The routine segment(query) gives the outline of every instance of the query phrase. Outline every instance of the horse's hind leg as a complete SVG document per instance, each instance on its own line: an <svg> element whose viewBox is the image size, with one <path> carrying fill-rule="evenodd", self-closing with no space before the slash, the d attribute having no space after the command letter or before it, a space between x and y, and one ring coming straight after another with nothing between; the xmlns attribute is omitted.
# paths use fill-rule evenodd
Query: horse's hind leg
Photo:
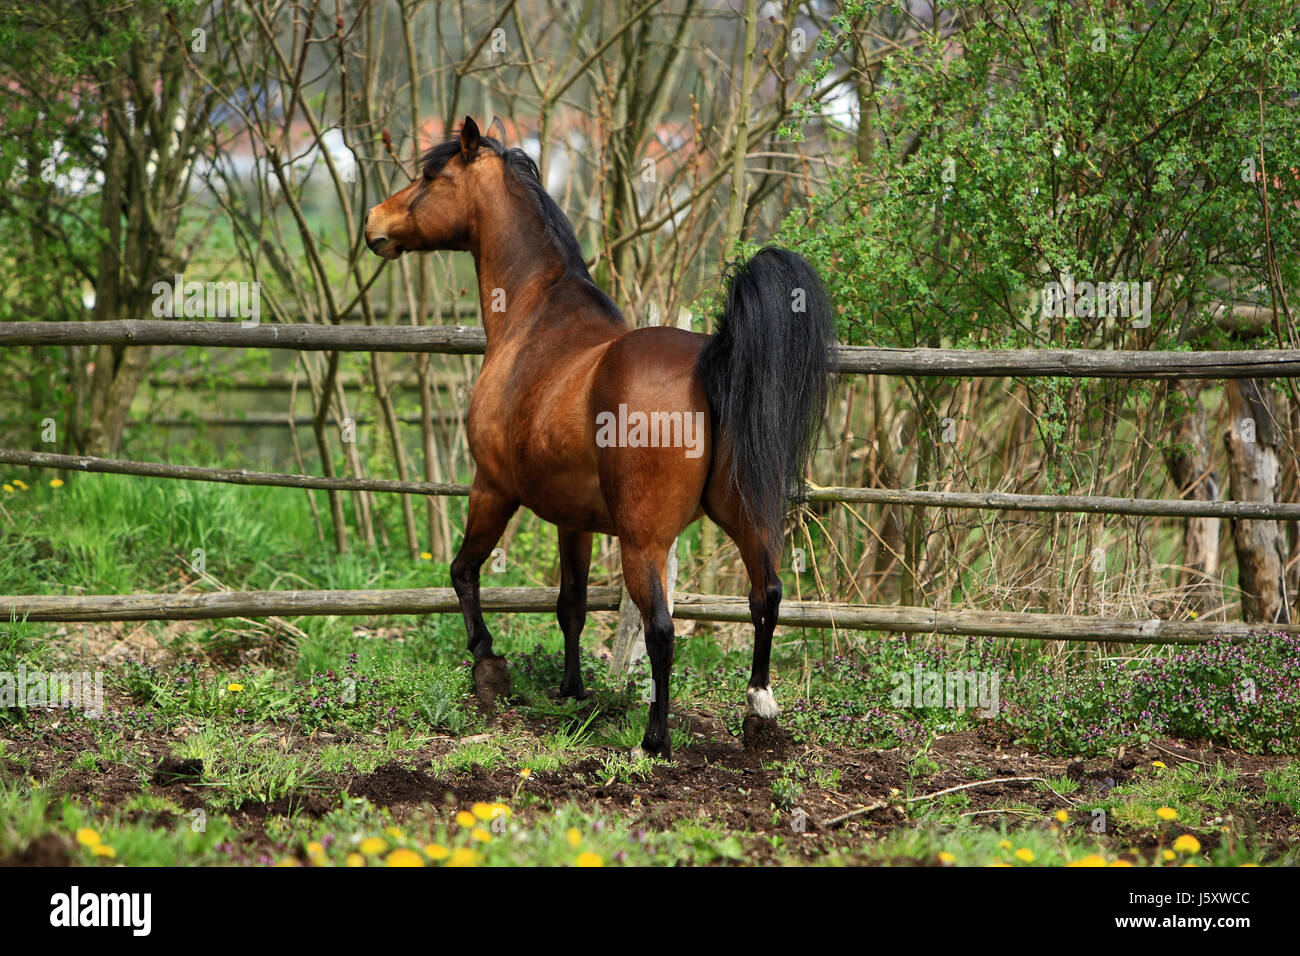
<svg viewBox="0 0 1300 956"><path fill-rule="evenodd" d="M585 623L588 581L591 558L593 537L591 533L560 528L559 533L559 547L561 567L561 585L556 611L558 621L565 638L565 665L560 691L561 695L581 700L588 696L583 686L580 663L579 640Z"/></svg>
<svg viewBox="0 0 1300 956"><path fill-rule="evenodd" d="M648 724L641 746L647 755L671 758L671 744L667 723L670 688L670 677L675 645L674 629L666 598L666 570L668 545L643 545L621 537L622 564L625 586L642 614L647 652L651 665L651 695Z"/></svg>
<svg viewBox="0 0 1300 956"><path fill-rule="evenodd" d="M750 679L746 694L747 702L747 714L771 719L777 716L779 709L770 687L769 665L772 639L779 616L779 609L782 596L782 586L775 567L776 555L770 550L756 544L742 552L751 583L749 600L755 639Z"/></svg>
<svg viewBox="0 0 1300 956"><path fill-rule="evenodd" d="M714 492L706 502L707 513L736 543L751 583L749 601L754 634L754 646L750 680L746 694L746 714L768 719L776 718L779 708L770 687L769 663L773 634L779 618L782 587L777 571L779 530L774 534L766 535L742 517L739 501L734 495L724 495Z"/></svg>
<svg viewBox="0 0 1300 956"><path fill-rule="evenodd" d="M482 703L490 708L498 697L508 695L510 691L510 681L505 659L493 653L492 636L482 617L480 597L480 568L502 536L509 520L518 507L518 502L502 494L476 477L470 492L464 539L456 557L451 564L451 579L458 598L467 629L469 650L475 655L473 673L476 690Z"/></svg>
<svg viewBox="0 0 1300 956"><path fill-rule="evenodd" d="M772 719L778 715L779 708L770 687L769 663L773 634L779 618L779 609L782 596L782 586L775 566L779 557L774 547L764 543L763 537L749 525L725 529L737 544L751 584L749 602L754 633L754 645L750 679L746 693L746 714Z"/></svg>

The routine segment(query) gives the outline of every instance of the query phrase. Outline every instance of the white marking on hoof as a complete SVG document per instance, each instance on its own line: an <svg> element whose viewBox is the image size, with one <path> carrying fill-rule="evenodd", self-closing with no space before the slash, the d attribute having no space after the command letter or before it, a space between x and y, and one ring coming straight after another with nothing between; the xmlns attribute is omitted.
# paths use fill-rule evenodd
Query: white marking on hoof
<svg viewBox="0 0 1300 956"><path fill-rule="evenodd" d="M769 687L757 688L749 687L747 691L747 715L755 715L770 719L775 718L779 712L779 707Z"/></svg>

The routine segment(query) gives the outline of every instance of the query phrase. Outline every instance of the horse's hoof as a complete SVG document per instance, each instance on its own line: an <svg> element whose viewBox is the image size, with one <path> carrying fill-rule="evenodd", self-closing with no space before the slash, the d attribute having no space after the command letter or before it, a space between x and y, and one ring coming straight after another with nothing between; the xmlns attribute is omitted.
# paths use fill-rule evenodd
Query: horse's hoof
<svg viewBox="0 0 1300 956"><path fill-rule="evenodd" d="M747 751L783 757L792 747L793 742L789 734L773 719L751 714L744 719L742 730L744 746Z"/></svg>
<svg viewBox="0 0 1300 956"><path fill-rule="evenodd" d="M508 697L511 691L511 682L506 660L503 656L490 656L478 660L474 663L472 672L475 691L481 706L486 710L492 710L499 699Z"/></svg>
<svg viewBox="0 0 1300 956"><path fill-rule="evenodd" d="M661 741L652 741L647 735L643 740L639 748L644 756L661 758L665 760L671 760L671 741L666 737Z"/></svg>
<svg viewBox="0 0 1300 956"><path fill-rule="evenodd" d="M587 699L591 696L592 692L579 685L576 690L561 686L559 693L562 698L569 698L578 701L583 701Z"/></svg>

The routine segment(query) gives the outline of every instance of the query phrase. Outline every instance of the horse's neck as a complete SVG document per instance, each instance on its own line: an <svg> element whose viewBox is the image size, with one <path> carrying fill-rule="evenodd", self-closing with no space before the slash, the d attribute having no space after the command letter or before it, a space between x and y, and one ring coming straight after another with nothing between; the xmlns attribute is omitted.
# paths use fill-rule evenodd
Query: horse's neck
<svg viewBox="0 0 1300 956"><path fill-rule="evenodd" d="M526 296L529 289L551 273L559 274L564 268L562 256L545 235L542 225L531 211L503 206L488 211L482 216L471 241L479 287L481 312L489 344L504 331L503 324L512 311L511 305Z"/></svg>
<svg viewBox="0 0 1300 956"><path fill-rule="evenodd" d="M516 208L485 217L471 244L478 279L481 313L489 347L508 334L529 334L526 325L545 322L552 318L539 300L559 281L564 280L569 271L563 253L531 209L526 211ZM585 316L577 314L565 318L577 325L584 323ZM519 308L521 302L532 307Z"/></svg>

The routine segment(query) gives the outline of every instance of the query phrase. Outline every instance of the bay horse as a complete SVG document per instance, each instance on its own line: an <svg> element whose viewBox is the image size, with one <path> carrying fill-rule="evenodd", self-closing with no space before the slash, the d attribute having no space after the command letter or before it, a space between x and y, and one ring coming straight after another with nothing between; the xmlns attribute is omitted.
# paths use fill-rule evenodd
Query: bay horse
<svg viewBox="0 0 1300 956"><path fill-rule="evenodd" d="M474 255L487 347L466 420L469 446L476 465L462 544L450 568L474 659L473 678L481 699L510 693L505 658L496 655L480 606L480 570L520 505L558 527L561 580L556 612L566 643L561 695L585 698L579 655L594 532L619 537L624 584L642 616L652 678L648 725L641 746L647 755L672 756L667 720L674 634L665 578L668 551L683 528L706 514L736 542L750 581L749 603L755 638L746 714L774 720L779 710L769 685L769 652L783 592L777 570L789 490L803 474L827 400L834 321L824 290L812 267L794 252L769 246L730 270L724 306L712 336L667 326L630 329L615 304L592 280L571 224L541 184L537 167L521 149L509 149L467 117L459 132L423 155L417 179L368 211L363 234L370 250L391 260L408 251L463 250Z"/></svg>

